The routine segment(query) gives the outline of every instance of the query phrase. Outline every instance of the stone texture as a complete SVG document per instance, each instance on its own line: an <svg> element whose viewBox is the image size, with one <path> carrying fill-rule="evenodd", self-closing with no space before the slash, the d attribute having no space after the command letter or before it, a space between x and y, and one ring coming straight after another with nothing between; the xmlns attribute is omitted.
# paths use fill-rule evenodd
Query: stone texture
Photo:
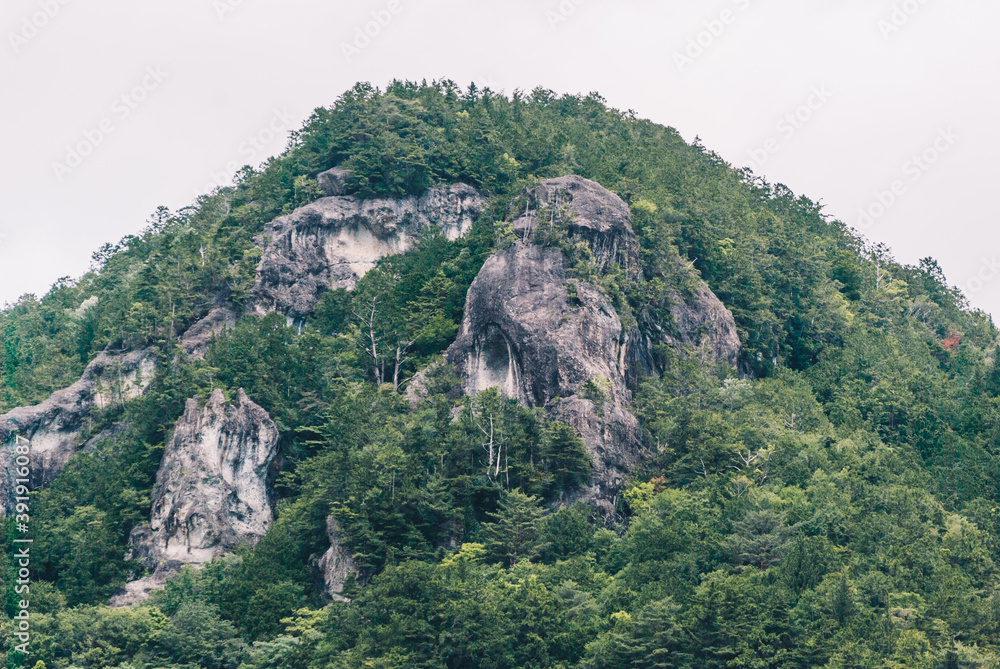
<svg viewBox="0 0 1000 669"><path fill-rule="evenodd" d="M633 278L640 277L640 253L638 241L632 229L630 208L620 197L593 181L574 175L542 181L536 188L526 188L512 206L515 217L513 224L515 231L521 234L523 241L529 241L529 235L541 225L546 225L553 213L568 209L570 216L568 231L570 239L587 242L601 271L605 271L613 264L618 264Z"/></svg>
<svg viewBox="0 0 1000 669"><path fill-rule="evenodd" d="M340 196L347 195L347 189L350 172L342 167L336 167L318 174L317 179L319 186L327 196Z"/></svg>
<svg viewBox="0 0 1000 669"><path fill-rule="evenodd" d="M79 381L67 388L57 391L39 405L17 408L0 417L0 466L4 470L0 476L0 500L7 515L13 504L14 475L13 446L17 435L30 440L31 464L30 487L36 490L51 483L71 457L85 447L83 435L95 412L117 404L121 404L141 394L155 374L156 356L153 347L126 353L100 352L86 368ZM90 443L111 434L106 432L92 439Z"/></svg>
<svg viewBox="0 0 1000 669"><path fill-rule="evenodd" d="M379 258L408 251L427 227L436 226L450 239L456 239L465 234L481 214L487 200L473 188L462 183L446 188L430 189L419 197L362 200L354 197L326 197L304 206L266 225L261 241L265 248L259 267L253 299L254 310L261 314L277 310L297 322L312 313L323 292L333 288L353 288L358 280L373 267Z"/></svg>
<svg viewBox="0 0 1000 669"><path fill-rule="evenodd" d="M345 582L350 575L357 575L357 567L352 554L341 545L339 537L339 526L335 518L331 516L327 520L326 534L331 546L318 561L317 567L322 577L324 591L331 599L345 601L347 600L341 595Z"/></svg>
<svg viewBox="0 0 1000 669"><path fill-rule="evenodd" d="M164 453L153 492L150 523L134 529L131 536L132 554L154 573L130 585L117 596L116 603L129 604L163 582L185 564L202 564L242 544L252 545L265 534L273 519L268 480L278 450L279 432L266 411L251 401L241 389L233 403L227 403L221 390L216 390L203 408L195 399L189 400Z"/></svg>
<svg viewBox="0 0 1000 669"><path fill-rule="evenodd" d="M195 323L180 337L179 344L191 360L202 360L213 337L217 336L225 330L234 328L236 324L236 316L232 309L227 306L216 306L205 317Z"/></svg>
<svg viewBox="0 0 1000 669"><path fill-rule="evenodd" d="M577 300L571 305L562 253L558 249L515 243L512 247L489 258L469 289L461 333L446 355L464 381L465 393L472 395L493 386L531 407L547 407L552 416L576 427L592 456L594 468L592 497L610 500L624 482L624 474L639 461L639 430L636 418L627 410L632 398L625 381L628 337L613 306L598 289L584 282L576 282ZM605 396L602 402L596 393L581 393L589 380L595 382Z"/></svg>
<svg viewBox="0 0 1000 669"><path fill-rule="evenodd" d="M650 334L650 351L654 338L668 345L679 355L696 355L708 362L718 362L736 367L742 350L735 322L730 312L705 283L698 279L694 290L686 297L675 290L669 290L659 302L648 305L661 312L669 312L673 320L668 326L655 316L651 308L646 309L639 316L646 332ZM654 371L663 371L665 363L653 354Z"/></svg>

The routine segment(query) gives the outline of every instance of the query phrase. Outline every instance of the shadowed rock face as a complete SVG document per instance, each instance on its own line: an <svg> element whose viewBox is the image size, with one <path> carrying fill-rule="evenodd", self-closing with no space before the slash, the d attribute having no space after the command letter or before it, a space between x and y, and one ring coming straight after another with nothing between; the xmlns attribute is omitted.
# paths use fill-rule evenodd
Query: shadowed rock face
<svg viewBox="0 0 1000 669"><path fill-rule="evenodd" d="M592 496L608 500L623 483L625 473L639 461L639 432L637 420L627 409L632 399L625 382L628 337L613 306L599 290L585 282L576 282L577 299L571 304L561 250L518 243L488 259L468 292L464 322L459 337L447 352L447 358L458 370L467 394L472 395L494 386L529 406L547 408L552 416L577 428L593 458L594 470ZM586 393L583 388L592 381Z"/></svg>
<svg viewBox="0 0 1000 669"><path fill-rule="evenodd" d="M465 234L482 213L487 201L471 186L457 184L447 188L430 189L419 197L363 200L348 196L322 198L268 224L263 234L266 246L259 266L253 301L256 311L261 314L276 310L295 320L300 320L313 312L322 293L328 289L343 288L352 289L360 278L373 267L379 258L409 250L425 229L436 225L448 239L456 239Z"/></svg>
<svg viewBox="0 0 1000 669"><path fill-rule="evenodd" d="M17 435L30 441L31 462L30 487L36 490L51 483L71 457L87 446L82 436L95 412L127 401L141 394L152 379L155 371L156 359L155 349L149 348L145 350L121 353L100 352L86 368L80 380L67 388L56 392L39 405L17 408L0 417L0 466L4 467L0 479L0 498L6 515L12 507L14 475L13 446Z"/></svg>
<svg viewBox="0 0 1000 669"><path fill-rule="evenodd" d="M268 476L278 450L279 432L266 411L248 399L241 389L234 403L227 403L222 391L216 390L202 409L196 399L189 400L164 453L154 489L150 523L133 529L131 540L134 555L154 574L131 584L112 601L113 605L130 605L145 598L150 590L160 586L184 564L202 564L241 544L253 545L265 534L274 518L268 488Z"/></svg>

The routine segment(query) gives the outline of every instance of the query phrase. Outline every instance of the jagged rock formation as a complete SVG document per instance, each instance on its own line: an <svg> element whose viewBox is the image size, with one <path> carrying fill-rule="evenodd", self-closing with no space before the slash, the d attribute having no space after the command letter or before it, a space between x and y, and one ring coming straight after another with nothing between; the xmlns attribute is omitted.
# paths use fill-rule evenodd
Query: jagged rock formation
<svg viewBox="0 0 1000 669"><path fill-rule="evenodd" d="M507 395L533 407L544 407L552 417L576 428L592 456L593 474L587 497L612 514L613 501L627 474L643 457L639 424L629 409L633 398L628 384L639 374L655 371L654 336L685 352L694 346L718 360L734 363L740 347L731 315L700 279L692 296L684 300L676 291L668 291L662 300L674 323L668 328L661 325L654 310L644 315L642 328L636 323L626 327L613 305L596 285L570 277L562 249L533 244L542 226L564 224L569 243L586 242L601 273L618 264L632 280L642 280L638 242L632 229L629 208L620 198L593 182L574 175L544 182L536 189L526 190L512 206L517 217L513 226L520 238L511 247L490 257L469 289L461 332L446 354L470 395L495 386ZM417 378L410 394L411 403L419 395L423 377Z"/></svg>
<svg viewBox="0 0 1000 669"><path fill-rule="evenodd" d="M31 460L31 489L38 489L49 484L73 455L87 447L83 436L95 411L126 402L142 393L151 380L155 371L156 355L153 348L126 353L100 352L86 368L79 381L67 388L56 392L38 406L17 408L0 417L0 466L3 470L0 480L0 500L6 515L13 505L13 445L17 435L30 440ZM103 433L90 441L94 443Z"/></svg>
<svg viewBox="0 0 1000 669"><path fill-rule="evenodd" d="M215 390L205 406L200 408L196 399L189 400L164 453L154 489L150 523L132 531L133 556L141 559L152 575L131 584L113 600L113 605L128 605L140 600L185 564L201 564L241 544L255 544L274 520L267 480L278 450L279 432L266 411L251 401L241 389L233 403L227 403L221 390Z"/></svg>
<svg viewBox="0 0 1000 669"><path fill-rule="evenodd" d="M445 355L463 378L466 393L471 395L494 386L529 406L548 408L553 416L576 427L593 457L595 497L606 499L622 486L626 471L638 461L639 431L637 420L627 411L632 397L626 385L626 352L630 344L617 312L605 296L591 284L576 282L576 300L571 302L563 256L558 249L516 243L510 248L489 258L469 290L461 333Z"/></svg>
<svg viewBox="0 0 1000 669"><path fill-rule="evenodd" d="M331 516L327 520L326 534L331 546L316 563L316 567L322 578L324 592L332 599L342 601L346 599L341 595L345 582L350 575L357 575L357 567L352 554L341 545L339 537L339 526L335 518Z"/></svg>
<svg viewBox="0 0 1000 669"><path fill-rule="evenodd" d="M435 225L451 240L464 235L481 214L486 204L486 199L471 186L456 184L448 188L431 188L419 197L362 200L348 195L322 198L268 224L260 242L266 245L259 267L253 300L255 310L261 314L277 310L296 322L313 312L322 293L331 288L351 288L381 257L408 251L424 229ZM327 192L337 192L336 181L330 178Z"/></svg>

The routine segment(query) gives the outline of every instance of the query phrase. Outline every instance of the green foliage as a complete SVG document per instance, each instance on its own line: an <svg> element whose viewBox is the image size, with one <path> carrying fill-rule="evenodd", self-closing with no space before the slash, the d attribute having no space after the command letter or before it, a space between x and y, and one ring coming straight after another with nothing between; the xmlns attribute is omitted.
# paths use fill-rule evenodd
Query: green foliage
<svg viewBox="0 0 1000 669"><path fill-rule="evenodd" d="M40 667L539 667L996 667L1000 650L1000 525L1000 348L990 319L968 307L932 259L908 267L823 215L820 205L730 166L699 144L686 144L675 131L609 108L598 96L558 96L545 90L504 95L452 84L393 82L384 92L362 83L310 118L284 154L180 212L158 209L142 232L96 252L92 270L76 281L61 279L43 298L28 295L0 312L0 412L34 403L76 380L97 351L157 347L157 372L145 394L94 416L86 436L103 435L91 451L74 457L51 486L33 495L33 653L6 663ZM569 237L567 208L542 212L535 242L563 250L572 305L585 281L606 294L627 327L655 342L678 334L679 299L695 299L704 279L732 313L743 349L737 370L660 345L652 352L661 374L634 380L634 407L648 455L615 505L626 517L603 516L586 500L593 463L576 431L491 390L469 399L440 357L459 331L467 290L487 257L515 241L507 205L526 185L571 171L615 189L629 204L642 251L642 281L615 265L599 271L588 247ZM144 606L111 610L102 603L138 569L126 559L129 531L146 517L159 460L187 398L205 398L217 387L231 396L241 387L274 418L282 434L276 521L256 546L179 575ZM410 196L438 183L467 182L493 196L493 204L465 237L453 241L430 229L406 255L383 258L351 291L327 291L311 319L290 328L284 317L242 315L236 327L213 340L203 361L188 361L176 345L179 334L221 300L242 311L250 296L261 251L254 242L266 223L319 196L315 175L338 164L349 167L356 196ZM360 572L344 593L353 601L328 603L317 589L316 561L329 546L325 528L331 515ZM13 526L6 522L0 569L13 584ZM602 411L607 401L607 380L594 378L581 391ZM0 632L9 641L17 595L8 587ZM413 405L404 395L412 377L432 363Z"/></svg>

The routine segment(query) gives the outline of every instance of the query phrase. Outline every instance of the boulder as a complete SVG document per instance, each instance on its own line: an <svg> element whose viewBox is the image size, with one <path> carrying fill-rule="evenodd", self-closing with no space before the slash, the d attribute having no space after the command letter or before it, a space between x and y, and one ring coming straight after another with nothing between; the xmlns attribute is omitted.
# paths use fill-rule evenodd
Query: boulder
<svg viewBox="0 0 1000 669"><path fill-rule="evenodd" d="M350 171L340 167L336 167L329 170L322 172L317 176L317 180L320 187L327 196L342 196L347 195L347 189L350 176Z"/></svg>

